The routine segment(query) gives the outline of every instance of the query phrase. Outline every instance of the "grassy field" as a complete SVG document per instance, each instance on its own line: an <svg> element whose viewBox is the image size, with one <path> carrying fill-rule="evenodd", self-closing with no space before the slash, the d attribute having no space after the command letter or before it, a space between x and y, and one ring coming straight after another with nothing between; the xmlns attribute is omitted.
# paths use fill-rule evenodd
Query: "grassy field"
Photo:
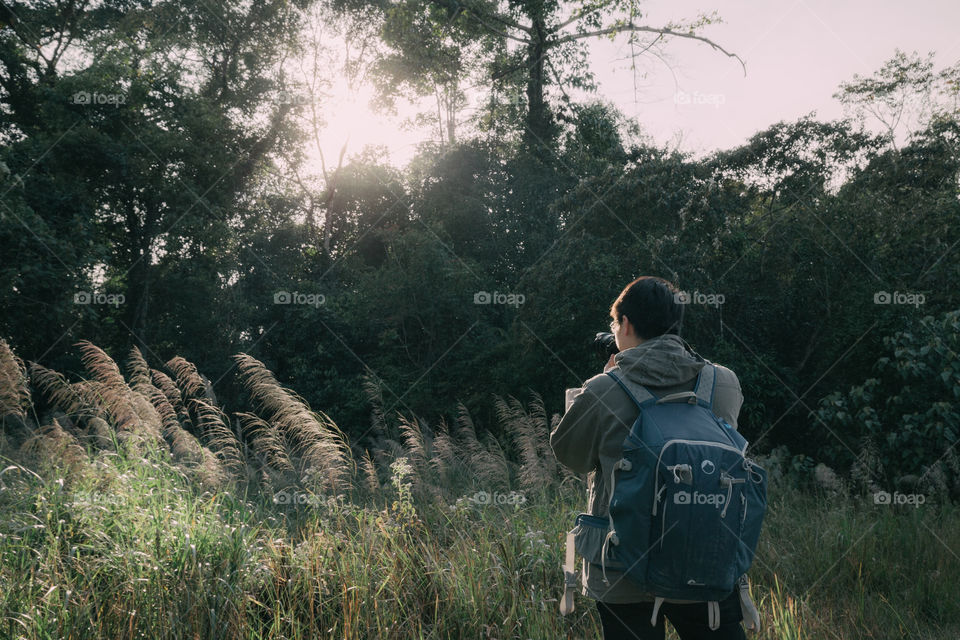
<svg viewBox="0 0 960 640"><path fill-rule="evenodd" d="M558 611L564 535L586 503L584 481L558 467L546 441L551 425L537 397L527 406L513 399L496 399L506 443L480 434L464 409L454 431L441 424L429 430L418 420L381 415L375 385L369 388L378 447L354 457L327 416L311 410L253 359L241 360L241 371L259 413L238 413L234 424L208 399L187 363L171 360L172 378L146 371L134 360L128 383L102 352L86 349L92 379L68 384L51 372L7 358L0 444L0 639L247 638L251 639L362 638L600 638L595 603L578 595L574 614L563 618ZM747 636L766 639L960 638L960 611L955 582L960 573L960 515L955 505L928 500L922 505L876 504L872 495L835 483L801 491L795 478L770 458L769 510L750 578L764 628ZM40 418L31 412L38 388L60 409ZM18 428L30 435L20 443L12 436Z"/></svg>
<svg viewBox="0 0 960 640"><path fill-rule="evenodd" d="M599 638L601 631L593 602L578 595L576 611L567 619L558 614L562 537L584 499L575 484L546 495L525 495L521 505L477 504L470 489L456 502L418 501L410 494L410 465L395 464L392 481L379 496L329 496L291 493L287 504L225 491L201 492L159 452L140 459L115 454L97 456L86 473L36 475L5 458L0 495L0 637L11 638ZM960 518L955 508L930 505L900 508L861 499L775 490L751 579L763 622L760 638L957 638L960 613L953 579L960 574L960 561L949 548L960 549Z"/></svg>

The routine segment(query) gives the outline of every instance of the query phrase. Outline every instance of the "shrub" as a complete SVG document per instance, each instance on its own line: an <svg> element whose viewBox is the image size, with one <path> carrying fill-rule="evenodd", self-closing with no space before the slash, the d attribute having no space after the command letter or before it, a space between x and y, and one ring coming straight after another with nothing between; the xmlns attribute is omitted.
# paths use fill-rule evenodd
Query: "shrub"
<svg viewBox="0 0 960 640"><path fill-rule="evenodd" d="M937 317L925 316L916 330L899 332L883 339L887 354L877 359L874 368L877 375L844 391L836 391L823 398L812 414L838 437L824 434L830 443L825 449L828 457L865 476L863 484L881 483L887 486L913 485L929 491L955 496L960 495L960 460L955 449L960 431L960 355L960 308Z"/></svg>

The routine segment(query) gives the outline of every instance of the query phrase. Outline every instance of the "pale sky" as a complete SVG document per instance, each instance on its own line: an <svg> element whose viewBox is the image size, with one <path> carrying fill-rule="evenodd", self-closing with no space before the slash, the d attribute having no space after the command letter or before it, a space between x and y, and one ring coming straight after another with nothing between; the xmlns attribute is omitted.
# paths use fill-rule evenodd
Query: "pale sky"
<svg viewBox="0 0 960 640"><path fill-rule="evenodd" d="M609 61L627 54L626 48L619 56L612 43L594 47L595 70L602 85L600 92L618 105L626 115L636 117L657 142L666 143L682 132L681 148L693 151L724 149L742 144L753 134L780 120L792 121L813 110L822 121L843 117L843 107L832 97L841 82L851 80L855 74L871 76L897 49L922 54L935 50L935 71L960 60L960 3L956 0L787 0L768 2L753 0L655 0L646 4L650 24L656 26L678 17L716 10L725 23L706 27L700 33L745 60L746 78L739 63L705 44L675 39L668 47L672 72L661 61L646 59L640 68L652 71L648 79L637 81L641 88L636 100L627 61L616 63L621 70L614 72ZM690 98L689 104L676 104L677 88Z"/></svg>
<svg viewBox="0 0 960 640"><path fill-rule="evenodd" d="M851 80L854 74L870 76L899 48L907 53L935 51L935 72L960 60L960 0L776 0L650 0L641 6L646 13L642 23L655 26L717 10L724 23L704 27L699 33L740 56L746 64L746 77L740 63L703 43L674 38L661 50L666 63L649 54L637 59L636 92L624 35L615 42L593 41L590 54L599 86L599 96L614 102L628 117L635 117L658 145L678 146L697 155L742 144L755 133L780 120L792 121L813 110L821 121L843 117L843 107L832 97L841 82ZM403 164L414 154L414 145L427 134L399 132L397 124L367 111L361 103L341 110L342 118L333 120L323 146L339 150L345 129L352 129L348 155L368 143L387 145L393 164Z"/></svg>

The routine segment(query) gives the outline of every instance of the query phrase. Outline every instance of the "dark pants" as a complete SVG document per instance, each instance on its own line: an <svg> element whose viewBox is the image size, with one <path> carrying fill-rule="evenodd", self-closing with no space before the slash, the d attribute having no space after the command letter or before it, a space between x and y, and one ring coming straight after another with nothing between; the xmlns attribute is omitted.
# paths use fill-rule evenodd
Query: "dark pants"
<svg viewBox="0 0 960 640"><path fill-rule="evenodd" d="M708 622L708 608L706 603L684 604L663 603L659 609L656 628L649 622L653 611L653 602L618 604L609 604L596 601L601 620L604 640L663 640L665 636L664 616L670 621L682 640L697 640L701 638L713 640L745 640L746 636L740 622L742 618L738 590L734 589L730 596L719 602L720 625L717 630L711 632Z"/></svg>

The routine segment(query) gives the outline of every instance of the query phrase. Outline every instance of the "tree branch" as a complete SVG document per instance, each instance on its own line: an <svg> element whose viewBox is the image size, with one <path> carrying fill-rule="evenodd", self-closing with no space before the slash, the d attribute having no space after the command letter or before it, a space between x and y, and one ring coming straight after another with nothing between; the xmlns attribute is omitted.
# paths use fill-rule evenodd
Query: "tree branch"
<svg viewBox="0 0 960 640"><path fill-rule="evenodd" d="M596 5L589 9L574 13L570 18L556 26L551 30L555 33L560 31L565 27L572 23L585 17L588 15L613 3L616 0L610 0L606 3Z"/></svg>
<svg viewBox="0 0 960 640"><path fill-rule="evenodd" d="M7 13L7 23L5 26L9 27L16 37L26 46L36 52L38 58L44 62L49 70L50 64L50 60L45 57L39 43L41 39L34 34L25 25L24 28L31 35L35 37L36 42L31 41L26 35L20 32L17 26L22 26L22 22L10 6L0 0L0 4ZM39 72L39 61L33 67Z"/></svg>
<svg viewBox="0 0 960 640"><path fill-rule="evenodd" d="M528 44L531 42L526 39L512 35L493 26L482 20L480 16L472 11L468 9L465 12L467 16L472 18L481 24L489 31L504 38L511 39L524 44ZM524 29L521 29L529 32L529 29Z"/></svg>
<svg viewBox="0 0 960 640"><path fill-rule="evenodd" d="M434 4L447 9L464 9L473 15L486 17L508 27L514 28L532 35L534 31L532 27L523 25L509 18L498 13L489 13L480 11L466 3L455 0L432 0Z"/></svg>
<svg viewBox="0 0 960 640"><path fill-rule="evenodd" d="M646 27L629 24L611 27L584 33L570 34L549 41L547 45L551 47L572 41L622 32L622 31L645 32L696 40L707 44L729 57L735 58L742 65L746 77L746 67L742 59L736 54L728 51L708 38L690 33L683 33L664 28Z"/></svg>

